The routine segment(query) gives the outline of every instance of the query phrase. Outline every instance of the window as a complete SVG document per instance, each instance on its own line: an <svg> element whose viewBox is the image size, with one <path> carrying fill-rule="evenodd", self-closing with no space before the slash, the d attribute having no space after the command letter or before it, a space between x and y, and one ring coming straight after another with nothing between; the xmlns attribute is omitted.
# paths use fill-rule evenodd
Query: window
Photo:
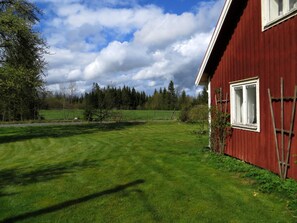
<svg viewBox="0 0 297 223"><path fill-rule="evenodd" d="M260 131L260 127L259 96L259 79L251 79L249 80L243 81L230 83L231 108L231 123L232 127L250 130L255 131Z"/></svg>
<svg viewBox="0 0 297 223"><path fill-rule="evenodd" d="M263 30L268 28L281 22L297 14L297 0L262 0L262 24Z"/></svg>

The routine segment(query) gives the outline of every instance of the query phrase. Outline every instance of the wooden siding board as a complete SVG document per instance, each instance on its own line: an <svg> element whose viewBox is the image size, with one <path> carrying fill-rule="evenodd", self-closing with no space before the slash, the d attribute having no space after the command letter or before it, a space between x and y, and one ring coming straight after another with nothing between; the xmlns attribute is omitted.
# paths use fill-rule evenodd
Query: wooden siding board
<svg viewBox="0 0 297 223"><path fill-rule="evenodd" d="M250 66L254 69L252 71L253 75L258 76L259 76L258 68L259 64L259 53L258 51L259 45L257 41L258 41L258 32L253 32L253 35L251 39L253 41L251 42L253 50L252 54L253 62ZM251 5L252 4L250 12L252 20L251 25L252 23L252 27L254 27L257 29L261 28L261 24L258 23L258 17L253 15L256 14L257 16L258 11L256 7L255 1L251 1ZM262 149L260 145L260 137L261 133L254 133L254 135L256 143L255 147L257 148L255 154L256 158L259 157L260 157L261 149Z"/></svg>
<svg viewBox="0 0 297 223"><path fill-rule="evenodd" d="M222 86L224 94L230 93L229 82L255 76L259 76L260 82L260 106L261 132L259 133L237 129L233 129L233 134L227 145L226 153L272 171L277 173L278 171L273 135L272 122L270 114L269 103L267 89L270 88L273 95L279 96L280 92L280 77L283 76L285 84L285 94L293 94L294 86L297 80L297 45L296 41L297 37L297 16L268 30L262 32L261 27L261 8L260 1L248 1L238 23L235 27L226 47L214 71L212 78L212 103L214 104L214 90ZM290 160L292 165L288 173L289 177L297 178L297 165L293 164L294 159L292 155ZM277 125L280 125L280 106L274 105L276 112ZM292 152L297 153L297 137L294 137L292 143ZM291 106L286 106L285 114L291 113ZM297 117L295 123L294 130L297 135ZM284 121L288 122L290 117L286 116Z"/></svg>
<svg viewBox="0 0 297 223"><path fill-rule="evenodd" d="M270 105L269 104L268 102L267 91L268 86L267 83L270 80L269 75L270 71L269 62L269 53L268 55L269 47L269 41L270 41L268 37L267 32L263 32L260 38L261 40L260 45L262 61L262 64L260 68L260 92L261 96L260 100L261 106L260 104L261 110L260 109L261 118L260 116L261 122L261 151L268 154L266 155L271 159L275 158L270 156L272 150L273 151L274 147L271 142L273 142L272 131L271 119L270 112L265 115L265 112L267 112L266 106ZM271 169L271 160L267 160L267 167L268 165ZM266 133L266 136L263 134Z"/></svg>
<svg viewBox="0 0 297 223"><path fill-rule="evenodd" d="M290 71L293 75L293 80L292 80L295 85L297 85L297 46L296 42L297 38L297 18L295 17L290 20L290 31L291 35L290 36L291 40L290 42L291 52L292 58L296 58L295 59L291 61ZM295 136L292 141L292 154L297 154L297 137ZM289 177L293 177L296 178L297 176L297 168L290 168L289 173L288 172ZM297 119L295 116L295 120L294 124L295 124L294 128L294 132L297 136ZM296 157L291 156L290 163L296 162ZM296 106L297 108L297 105L293 105Z"/></svg>

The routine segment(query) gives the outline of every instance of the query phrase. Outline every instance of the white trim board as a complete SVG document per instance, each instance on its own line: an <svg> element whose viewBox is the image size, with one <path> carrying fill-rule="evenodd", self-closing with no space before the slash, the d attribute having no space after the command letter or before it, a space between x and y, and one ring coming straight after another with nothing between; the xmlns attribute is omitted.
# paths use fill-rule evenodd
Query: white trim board
<svg viewBox="0 0 297 223"><path fill-rule="evenodd" d="M212 51L217 40L219 34L224 23L227 13L228 12L232 2L234 1L232 0L226 0L225 4L219 19L213 34L206 52L204 58L198 71L195 83L198 86L204 73L205 68L207 64Z"/></svg>

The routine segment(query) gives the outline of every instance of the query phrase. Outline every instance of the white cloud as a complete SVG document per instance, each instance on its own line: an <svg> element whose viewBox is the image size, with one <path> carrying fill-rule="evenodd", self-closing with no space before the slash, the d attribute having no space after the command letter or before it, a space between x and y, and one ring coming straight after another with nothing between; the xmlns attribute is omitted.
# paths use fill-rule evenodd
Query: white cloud
<svg viewBox="0 0 297 223"><path fill-rule="evenodd" d="M65 26L69 26L71 28L78 28L84 25L97 25L108 28L116 28L128 32L132 29L141 27L149 21L153 19L162 15L162 10L154 6L150 6L131 8L105 8L91 9L84 5L78 4L72 4L58 7L57 15L62 18L59 22L55 22L55 24L59 24L61 21Z"/></svg>
<svg viewBox="0 0 297 223"><path fill-rule="evenodd" d="M57 92L61 91L65 91L65 93L69 93L69 89L70 85L74 82L67 82L69 83L65 83L51 84L47 85L47 90ZM83 94L87 91L85 90L90 90L85 88L85 86L89 84L88 83L84 81L77 81L75 82L76 88L76 92L74 93Z"/></svg>
<svg viewBox="0 0 297 223"><path fill-rule="evenodd" d="M149 64L151 59L150 60L150 55L148 55L145 48L141 48L135 45L125 42L121 43L117 41L111 43L99 53L98 57L86 67L84 72L86 79L90 79L102 76L108 74L112 72L124 72L142 67Z"/></svg>
<svg viewBox="0 0 297 223"><path fill-rule="evenodd" d="M182 56L185 57L196 58L200 56L204 53L205 49L209 43L212 32L211 30L210 32L206 33L198 33L191 37L186 40L174 43L173 46L173 50L178 53Z"/></svg>
<svg viewBox="0 0 297 223"><path fill-rule="evenodd" d="M135 33L135 40L137 43L146 45L154 47L160 47L165 46L174 41L185 38L197 31L197 22L194 15L189 13L185 13L181 15L168 14L162 15L151 20L143 26L140 30Z"/></svg>
<svg viewBox="0 0 297 223"><path fill-rule="evenodd" d="M166 68L168 68L170 62L165 59L164 59L161 61L156 62L149 67L147 67L141 70L133 76L133 80L147 80L155 78L164 78L169 73L166 73Z"/></svg>
<svg viewBox="0 0 297 223"><path fill-rule="evenodd" d="M48 69L47 76L46 80L48 84L62 83L71 81L75 81L84 80L81 69L82 70L91 60L95 58L95 54L89 53L79 52L73 53L71 50L67 49L52 48L50 52L46 57L46 61L48 62Z"/></svg>
<svg viewBox="0 0 297 223"><path fill-rule="evenodd" d="M216 23L225 2L224 0L211 0L209 1L202 1L198 6L196 10L197 10L197 15L196 13L197 20L199 24L199 30L204 32L213 28Z"/></svg>
<svg viewBox="0 0 297 223"><path fill-rule="evenodd" d="M197 61L203 57L204 51L209 41L212 32L210 31L209 33L205 33L197 34L193 36L186 40L174 42L165 49L161 51L159 50L154 53L154 62L148 66L138 72L133 76L133 80L147 80L159 78L165 80L163 81L168 81L172 79L178 80L179 83L188 82L187 85L192 85L191 81L195 76L195 69L197 66Z"/></svg>
<svg viewBox="0 0 297 223"><path fill-rule="evenodd" d="M82 77L82 71L79 69L73 69L75 70L71 70L68 74L67 79L71 81L75 81Z"/></svg>
<svg viewBox="0 0 297 223"><path fill-rule="evenodd" d="M74 52L68 49L52 48L48 55L46 55L46 60L49 64L49 69L54 68L67 66L71 65L71 66L75 65L76 66L85 66L88 62L94 58L96 54L94 53L90 53L78 52L74 53Z"/></svg>
<svg viewBox="0 0 297 223"><path fill-rule="evenodd" d="M163 9L153 5L147 5L141 6L137 0L128 0L124 1L112 0L93 1L65 0L44 0L51 3L50 11L53 15L44 24L43 30L49 43L51 54L46 56L49 68L46 80L53 89L57 84L73 81L79 82L81 88L87 89L92 82L97 82L103 85L113 84L118 85L128 85L133 86L140 90L152 91L151 87L167 87L169 81L174 79L176 86L194 92L194 80L199 65L207 46L224 1L220 0L207 1L200 3L194 11L180 14L164 13Z"/></svg>
<svg viewBox="0 0 297 223"><path fill-rule="evenodd" d="M149 87L154 87L156 85L156 81L149 81L148 84Z"/></svg>

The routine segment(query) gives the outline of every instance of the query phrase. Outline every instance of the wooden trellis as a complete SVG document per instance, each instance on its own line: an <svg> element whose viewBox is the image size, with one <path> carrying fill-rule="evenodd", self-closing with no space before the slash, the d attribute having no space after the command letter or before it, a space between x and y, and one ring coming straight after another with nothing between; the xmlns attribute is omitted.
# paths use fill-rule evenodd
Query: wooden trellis
<svg viewBox="0 0 297 223"><path fill-rule="evenodd" d="M268 94L270 105L271 114L274 133L275 143L276 154L278 161L279 174L281 178L285 179L287 176L287 172L290 164L289 163L291 147L292 139L294 132L293 134L295 116L296 110L297 88L297 86L295 86L294 95L291 97L284 97L284 89L283 78L281 78L281 84L280 89L281 87L280 97L273 97L272 98L270 89L268 89ZM290 129L285 131L284 126L284 110L285 112L284 106L284 102L293 102L292 107L290 122ZM275 117L273 107L273 102L280 102L281 104L281 113L280 128L277 128L275 122ZM286 139L288 140L287 144L287 148L285 148L285 135L287 135ZM280 134L281 142L279 142L278 134Z"/></svg>
<svg viewBox="0 0 297 223"><path fill-rule="evenodd" d="M227 130L229 117L227 113L229 99L228 98L228 94L225 95L225 99L223 99L223 97L222 88L219 88L215 90L215 96L214 94L215 102L215 107L211 109L211 127L210 125L211 131L210 138L212 150L222 154L224 153L226 145L226 138L230 135L230 131Z"/></svg>
<svg viewBox="0 0 297 223"><path fill-rule="evenodd" d="M225 98L224 100L223 97L222 88L220 88L218 89L217 90L215 94L215 103L217 108L221 111L225 113L227 113L227 110L229 101L228 97L228 93L226 93Z"/></svg>

